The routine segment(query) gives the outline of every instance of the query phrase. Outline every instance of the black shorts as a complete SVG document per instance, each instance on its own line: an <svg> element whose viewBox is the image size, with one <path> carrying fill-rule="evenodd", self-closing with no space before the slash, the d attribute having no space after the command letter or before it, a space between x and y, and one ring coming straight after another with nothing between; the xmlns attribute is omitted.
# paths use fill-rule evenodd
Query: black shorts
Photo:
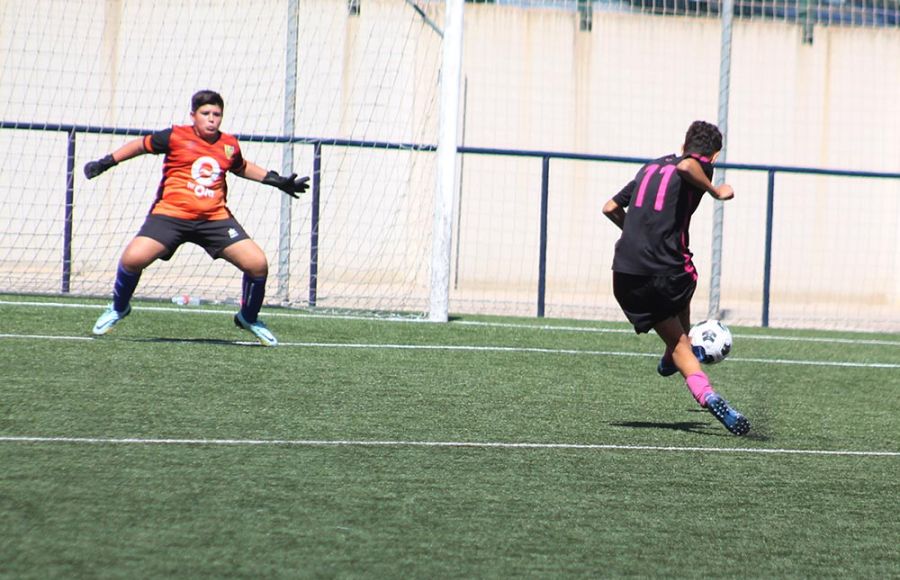
<svg viewBox="0 0 900 580"><path fill-rule="evenodd" d="M696 281L693 273L685 272L674 275L648 276L635 275L613 272L614 294L623 311L637 333L648 333L657 323L677 315L689 305L696 288Z"/></svg>
<svg viewBox="0 0 900 580"><path fill-rule="evenodd" d="M179 246L187 241L202 247L213 259L220 257L222 251L233 243L250 238L238 221L232 217L222 220L187 220L161 215L149 214L137 235L153 239L164 245L169 251L160 258L167 261L172 257Z"/></svg>

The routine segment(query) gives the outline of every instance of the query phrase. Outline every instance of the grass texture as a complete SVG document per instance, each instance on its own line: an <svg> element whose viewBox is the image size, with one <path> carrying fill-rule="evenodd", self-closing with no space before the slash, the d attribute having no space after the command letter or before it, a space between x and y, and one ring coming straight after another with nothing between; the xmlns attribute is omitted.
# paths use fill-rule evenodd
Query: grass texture
<svg viewBox="0 0 900 580"><path fill-rule="evenodd" d="M656 336L636 336L623 324L580 321L463 317L444 324L319 316L269 308L262 315L283 344L273 350L257 346L231 323L231 311L214 307L188 308L138 301L132 314L108 336L92 338L89 330L104 306L97 301L0 296L0 519L0 578L420 578L593 577L750 578L793 577L887 578L900 576L900 527L896 516L900 470L900 338L888 335L734 328L735 347L727 362L706 369L715 387L754 423L749 436L736 438L696 405L680 379L655 374L661 344Z"/></svg>

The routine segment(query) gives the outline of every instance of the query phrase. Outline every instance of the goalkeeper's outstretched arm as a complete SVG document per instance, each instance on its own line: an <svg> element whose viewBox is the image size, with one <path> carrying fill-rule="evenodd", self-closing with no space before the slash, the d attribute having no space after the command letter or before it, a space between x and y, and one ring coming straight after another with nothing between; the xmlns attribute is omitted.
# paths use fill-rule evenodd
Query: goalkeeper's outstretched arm
<svg viewBox="0 0 900 580"><path fill-rule="evenodd" d="M307 176L298 178L296 172L286 177L273 170L268 171L261 167L253 163L248 161L242 171L236 174L242 177L268 185L276 187L285 193L295 198L299 198L298 193L304 193L308 188L309 177Z"/></svg>
<svg viewBox="0 0 900 580"><path fill-rule="evenodd" d="M110 154L100 159L88 162L84 167L85 176L89 179L96 177L121 162L146 153L143 143L143 138L138 138L128 142Z"/></svg>

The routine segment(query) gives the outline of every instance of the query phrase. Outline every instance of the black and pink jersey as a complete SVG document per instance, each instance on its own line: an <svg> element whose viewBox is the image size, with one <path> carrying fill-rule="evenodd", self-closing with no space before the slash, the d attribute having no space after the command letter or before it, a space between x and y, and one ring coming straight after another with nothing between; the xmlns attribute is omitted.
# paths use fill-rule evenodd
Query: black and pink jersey
<svg viewBox="0 0 900 580"><path fill-rule="evenodd" d="M691 218L702 198L704 191L681 178L676 165L685 158L673 154L652 161L641 168L636 175L612 200L627 210L623 231L616 245L612 269L616 272L635 275L671 275L687 271L697 278L689 246L689 230ZM707 176L712 179L713 165L704 157L692 155L701 165Z"/></svg>

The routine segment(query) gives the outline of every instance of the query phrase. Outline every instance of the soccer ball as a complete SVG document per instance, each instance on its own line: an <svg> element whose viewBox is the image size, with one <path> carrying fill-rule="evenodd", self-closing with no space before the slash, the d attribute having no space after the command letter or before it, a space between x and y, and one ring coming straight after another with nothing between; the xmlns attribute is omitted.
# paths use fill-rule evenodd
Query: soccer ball
<svg viewBox="0 0 900 580"><path fill-rule="evenodd" d="M692 345L701 362L712 364L720 362L726 358L731 350L733 342L732 334L725 324L717 320L705 320L694 325L689 332Z"/></svg>

